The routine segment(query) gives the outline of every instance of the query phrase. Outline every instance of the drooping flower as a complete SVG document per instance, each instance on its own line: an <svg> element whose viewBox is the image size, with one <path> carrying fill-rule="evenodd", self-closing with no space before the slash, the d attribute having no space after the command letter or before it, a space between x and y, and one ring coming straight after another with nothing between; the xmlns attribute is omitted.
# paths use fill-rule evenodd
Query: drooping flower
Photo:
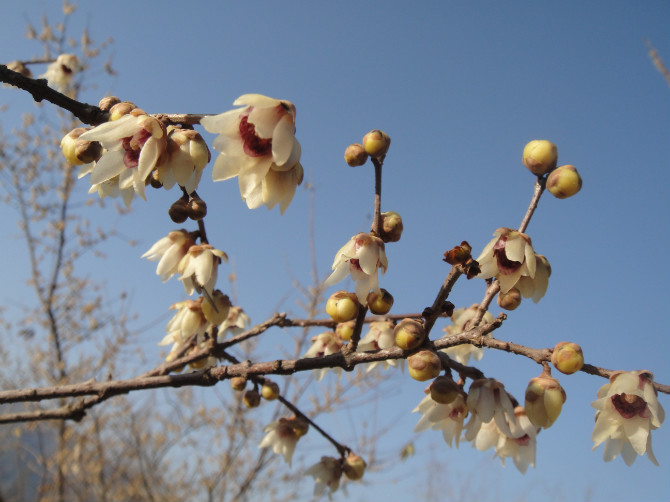
<svg viewBox="0 0 670 502"><path fill-rule="evenodd" d="M237 99L233 104L242 107L218 115L203 117L200 124L208 131L219 135L213 142L214 148L220 152L213 167L212 176L214 181L226 180L237 176L241 195L251 210L263 204L270 209L279 204L282 215L293 198L296 188L303 180L303 169L300 163L301 147L295 136L295 126L296 110L294 104L285 100L279 100L258 94L245 94Z"/></svg>
<svg viewBox="0 0 670 502"><path fill-rule="evenodd" d="M60 54L53 63L49 64L46 71L40 78L46 78L49 86L62 93L67 92L72 86L74 75L81 70L81 63L75 54Z"/></svg>
<svg viewBox="0 0 670 502"><path fill-rule="evenodd" d="M340 351L343 345L343 341L337 333L333 332L325 332L315 336L311 340L312 344L308 350L304 355L303 358L310 358L321 357L337 353ZM321 381L329 369L330 368L320 368L318 369L314 369L313 372L317 381ZM332 368L337 372L338 376L341 374L341 367Z"/></svg>
<svg viewBox="0 0 670 502"><path fill-rule="evenodd" d="M387 349L395 346L394 323L389 321L377 321L369 323L369 332L359 341L356 351L361 352L381 350ZM401 369L404 368L404 359L389 359L381 361L376 361L366 364L366 372L370 372L376 367L380 365L384 369L399 366Z"/></svg>
<svg viewBox="0 0 670 502"><path fill-rule="evenodd" d="M504 434L500 434L498 442L495 446L496 456L500 458L502 464L504 467L506 458L511 458L519 471L524 475L529 465L535 467L536 460L537 430L527 417L523 407L515 407L516 422L517 426L513 436L508 436Z"/></svg>
<svg viewBox="0 0 670 502"><path fill-rule="evenodd" d="M162 123L139 109L135 109L117 120L104 123L82 134L78 139L90 141L98 141L107 150L97 162L90 172L90 182L94 186L107 182L117 186L119 191L124 191L132 187L135 193L144 199L146 179L159 162L165 151L166 145L166 131Z"/></svg>
<svg viewBox="0 0 670 502"><path fill-rule="evenodd" d="M476 261L479 263L481 271L477 277L484 279L495 277L500 283L501 292L506 293L515 286L522 276L534 278L536 270L536 260L530 237L525 234L509 228L499 228L494 234L495 238L488 243Z"/></svg>
<svg viewBox="0 0 670 502"><path fill-rule="evenodd" d="M221 342L229 332L233 337L247 330L251 323L249 316L244 311L240 306L231 306L229 309L228 315L225 321L219 325L218 332L218 341Z"/></svg>
<svg viewBox="0 0 670 502"><path fill-rule="evenodd" d="M176 183L181 186L190 194L197 189L204 169L212 156L203 138L197 131L169 126L168 131L166 152L167 156L166 161L157 167L156 176L165 189L170 189Z"/></svg>
<svg viewBox="0 0 670 502"><path fill-rule="evenodd" d="M156 272L164 283L168 280L178 271L178 266L181 260L186 254L191 246L195 245L195 241L185 229L169 232L168 236L162 238L158 241L146 252L140 257L153 261L158 261Z"/></svg>
<svg viewBox="0 0 670 502"><path fill-rule="evenodd" d="M598 399L591 404L596 410L596 423L592 435L595 449L605 441L603 456L605 461L611 461L621 453L626 465L632 465L638 455L642 455L646 452L653 464L659 465L652 451L651 438L651 431L660 427L665 417L664 409L657 400L657 393L653 386L653 373L641 370L628 372L615 372L610 378L610 382L601 387L598 393Z"/></svg>
<svg viewBox="0 0 670 502"><path fill-rule="evenodd" d="M532 298L534 303L538 303L540 299L544 296L548 287L548 281L551 274L551 267L545 256L537 254L535 254L536 267L534 277L526 276L521 276L516 286L524 298Z"/></svg>
<svg viewBox="0 0 670 502"><path fill-rule="evenodd" d="M478 433L482 425L494 420L500 431L507 436L513 436L511 428L515 427L515 417L513 404L502 383L494 379L478 379L471 383L466 401L467 407L471 414L471 418L466 425L466 440L471 441Z"/></svg>
<svg viewBox="0 0 670 502"><path fill-rule="evenodd" d="M342 473L342 469L341 462L333 457L323 456L320 461L313 465L305 471L305 474L313 477L315 482L314 493L314 497L320 497L328 488L328 497L332 500L332 493L337 491Z"/></svg>
<svg viewBox="0 0 670 502"><path fill-rule="evenodd" d="M418 412L422 414L421 418L414 428L414 432L422 432L430 428L434 430L441 430L446 444L451 447L454 441L457 448L458 447L462 430L464 425L464 421L468 413L464 395L460 394L448 404L442 404L437 402L432 399L429 393L412 412Z"/></svg>
<svg viewBox="0 0 670 502"><path fill-rule="evenodd" d="M266 434L259 445L260 448L272 447L274 453L282 455L284 459L290 466L292 462L292 458L298 439L307 433L309 425L304 419L295 416L290 418L282 418L269 424L264 430Z"/></svg>
<svg viewBox="0 0 670 502"><path fill-rule="evenodd" d="M471 322L477 313L479 305L475 304L468 308L455 309L451 317L452 324L445 327L444 330L447 334L447 337L456 336L473 328ZM441 350L461 364L467 364L471 357L478 361L483 357L484 350L471 344L466 343ZM493 315L487 311L482 318L482 323L489 323L494 321Z"/></svg>
<svg viewBox="0 0 670 502"><path fill-rule="evenodd" d="M177 271L184 286L187 294L192 295L195 289L199 292L204 289L211 296L217 278L218 266L222 260L227 261L227 256L224 252L219 250L208 244L191 245L187 252L179 262Z"/></svg>
<svg viewBox="0 0 670 502"><path fill-rule="evenodd" d="M203 335L207 328L208 324L202 312L202 297L195 301L189 300L172 304L169 308L177 310L176 314L173 316L166 326L166 336L159 342L159 346L171 344L181 344L187 341L193 336L199 337Z"/></svg>
<svg viewBox="0 0 670 502"><path fill-rule="evenodd" d="M386 272L388 265L384 242L379 238L367 233L359 233L352 237L336 254L332 267L333 271L323 284L327 287L341 281L350 274L355 283L356 294L361 304L366 305L368 295L371 290L381 295L378 278L378 269L382 268L382 273Z"/></svg>

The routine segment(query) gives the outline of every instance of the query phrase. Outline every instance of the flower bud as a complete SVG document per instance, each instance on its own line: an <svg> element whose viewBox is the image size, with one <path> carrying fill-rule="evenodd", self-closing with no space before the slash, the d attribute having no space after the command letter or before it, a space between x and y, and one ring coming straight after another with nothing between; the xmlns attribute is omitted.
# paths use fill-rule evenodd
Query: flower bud
<svg viewBox="0 0 670 502"><path fill-rule="evenodd" d="M516 287L512 287L507 293L499 292L497 299L497 303L501 308L512 311L516 309L520 305L522 300L520 291Z"/></svg>
<svg viewBox="0 0 670 502"><path fill-rule="evenodd" d="M373 291L367 295L367 302L370 312L376 315L385 315L391 310L394 300L393 296L385 289L381 288L379 293Z"/></svg>
<svg viewBox="0 0 670 502"><path fill-rule="evenodd" d="M188 201L183 198L180 198L170 206L168 213L173 222L177 223L181 223L185 222L188 217L189 211L188 205Z"/></svg>
<svg viewBox="0 0 670 502"><path fill-rule="evenodd" d="M278 384L267 379L263 385L262 384L261 391L261 396L266 400L270 401L275 400L279 397L280 391Z"/></svg>
<svg viewBox="0 0 670 502"><path fill-rule="evenodd" d="M217 289L213 293L211 296L211 304L210 299L204 298L202 305L202 311L206 320L212 324L217 326L224 322L227 318L231 304L229 297Z"/></svg>
<svg viewBox="0 0 670 502"><path fill-rule="evenodd" d="M206 216L207 212L207 205L203 200L198 197L192 197L187 204L187 213L189 218L195 221L202 220Z"/></svg>
<svg viewBox="0 0 670 502"><path fill-rule="evenodd" d="M102 156L102 146L97 141L87 141L78 139L82 134L88 130L87 128L75 128L64 136L60 144L61 149L65 158L70 165L78 165L87 164L91 162L96 161Z"/></svg>
<svg viewBox="0 0 670 502"><path fill-rule="evenodd" d="M582 186L582 180L576 168L572 165L565 165L557 168L551 172L547 179L546 187L552 195L560 199L571 197L580 191Z"/></svg>
<svg viewBox="0 0 670 502"><path fill-rule="evenodd" d="M528 417L532 424L538 427L548 428L553 424L560 414L563 404L566 400L566 393L557 380L546 373L541 374L543 375L531 379L526 390L525 397L525 409Z"/></svg>
<svg viewBox="0 0 670 502"><path fill-rule="evenodd" d="M254 388L246 391L243 396L243 404L248 408L254 408L259 406L261 397L258 391Z"/></svg>
<svg viewBox="0 0 670 502"><path fill-rule="evenodd" d="M355 326L355 321L351 320L343 323L338 323L336 327L335 332L343 341L347 341L351 340Z"/></svg>
<svg viewBox="0 0 670 502"><path fill-rule="evenodd" d="M469 261L472 261L472 257L471 254L472 248L467 241L462 241L460 245L455 247L450 250L445 252L443 260L451 265L465 264Z"/></svg>
<svg viewBox="0 0 670 502"><path fill-rule="evenodd" d="M545 140L533 140L526 145L523 151L522 162L533 174L540 176L545 174L555 168L558 157L556 145L549 141Z"/></svg>
<svg viewBox="0 0 670 502"><path fill-rule="evenodd" d="M447 376L439 376L430 384L429 388L431 399L436 402L442 404L448 404L455 400L462 392L460 388L452 378Z"/></svg>
<svg viewBox="0 0 670 502"><path fill-rule="evenodd" d="M359 143L355 143L348 146L345 152L344 156L345 160L349 166L354 167L363 165L368 159L368 155L363 146Z"/></svg>
<svg viewBox="0 0 670 502"><path fill-rule="evenodd" d="M433 379L437 377L442 369L441 362L438 356L434 352L427 350L423 350L411 356L407 359L410 376L416 380L421 381L425 381Z"/></svg>
<svg viewBox="0 0 670 502"><path fill-rule="evenodd" d="M8 69L16 72L28 78L32 78L32 74L30 70L23 62L19 61L12 61L6 65Z"/></svg>
<svg viewBox="0 0 670 502"><path fill-rule="evenodd" d="M362 478L366 467L366 463L362 457L353 453L349 453L343 464L343 469L344 473L349 479L354 480L358 480Z"/></svg>
<svg viewBox="0 0 670 502"><path fill-rule="evenodd" d="M570 342L559 342L554 348L552 354L551 361L555 368L565 374L572 374L580 370L584 364L584 357L581 347L577 344Z"/></svg>
<svg viewBox="0 0 670 502"><path fill-rule="evenodd" d="M372 130L363 137L362 144L367 154L374 158L380 158L386 155L391 141L389 136L384 132L380 130Z"/></svg>
<svg viewBox="0 0 670 502"><path fill-rule="evenodd" d="M109 96L102 98L99 103L98 106L102 111L110 111L113 106L119 103L120 103L120 99L118 97L114 96Z"/></svg>
<svg viewBox="0 0 670 502"><path fill-rule="evenodd" d="M149 183L152 188L158 189L162 188L163 185L160 179L160 174L158 169L154 169L151 173L148 179Z"/></svg>
<svg viewBox="0 0 670 502"><path fill-rule="evenodd" d="M109 109L110 117L110 121L116 120L129 113L133 110L137 108L135 104L127 101L123 101L115 104Z"/></svg>
<svg viewBox="0 0 670 502"><path fill-rule="evenodd" d="M231 387L236 391L241 391L245 390L247 382L246 378L239 376L238 377L234 377L230 379Z"/></svg>
<svg viewBox="0 0 670 502"><path fill-rule="evenodd" d="M308 432L309 428L309 423L304 419L300 417L294 416L292 419L288 419L294 433L298 437L302 437Z"/></svg>
<svg viewBox="0 0 670 502"><path fill-rule="evenodd" d="M403 230L403 224L401 216L397 213L392 211L381 213L381 221L380 236L385 243L390 242L396 242L400 240Z"/></svg>
<svg viewBox="0 0 670 502"><path fill-rule="evenodd" d="M346 291L338 291L331 295L326 304L326 310L328 314L334 321L339 323L349 321L353 319L357 316L359 308L359 302L357 297L354 293L350 293Z"/></svg>
<svg viewBox="0 0 670 502"><path fill-rule="evenodd" d="M395 345L405 350L411 350L420 346L425 341L425 332L424 325L419 321L407 318L396 325L394 329L395 341Z"/></svg>

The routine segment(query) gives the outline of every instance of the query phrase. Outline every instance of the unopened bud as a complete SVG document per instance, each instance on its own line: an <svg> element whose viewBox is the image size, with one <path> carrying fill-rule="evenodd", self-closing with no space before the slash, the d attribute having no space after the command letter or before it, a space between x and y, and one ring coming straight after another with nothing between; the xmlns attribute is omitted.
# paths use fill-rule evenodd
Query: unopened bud
<svg viewBox="0 0 670 502"><path fill-rule="evenodd" d="M304 419L300 417L294 417L289 420L294 433L298 437L302 437L308 432L309 428L309 423Z"/></svg>
<svg viewBox="0 0 670 502"><path fill-rule="evenodd" d="M497 303L501 308L512 311L516 309L520 305L522 300L520 291L516 287L512 287L507 293L499 292L497 299Z"/></svg>
<svg viewBox="0 0 670 502"><path fill-rule="evenodd" d="M103 149L99 142L93 141L80 140L79 137L89 129L86 128L75 128L63 137L60 146L65 158L70 165L78 165L87 164L91 162L96 161L101 157Z"/></svg>
<svg viewBox="0 0 670 502"><path fill-rule="evenodd" d="M205 297L202 304L202 311L206 320L212 324L217 326L224 322L227 318L231 304L229 297L217 289L212 293L211 298Z"/></svg>
<svg viewBox="0 0 670 502"><path fill-rule="evenodd" d="M183 198L180 198L170 206L168 213L173 222L178 223L183 223L188 217L189 212L188 205L188 201Z"/></svg>
<svg viewBox="0 0 670 502"><path fill-rule="evenodd" d="M570 197L576 194L581 190L582 184L582 180L576 168L572 165L565 165L557 168L551 172L547 179L546 188L557 198L562 199Z"/></svg>
<svg viewBox="0 0 670 502"><path fill-rule="evenodd" d="M19 61L13 61L7 64L8 69L19 73L25 77L32 78L32 74L29 68L25 66L23 62Z"/></svg>
<svg viewBox="0 0 670 502"><path fill-rule="evenodd" d="M120 103L120 99L118 97L114 96L109 96L102 98L99 103L98 106L102 111L110 111L111 108L115 105L119 103Z"/></svg>
<svg viewBox="0 0 670 502"><path fill-rule="evenodd" d="M442 370L441 362L438 356L433 351L423 350L411 356L407 359L410 376L416 380L421 381L426 381L436 378Z"/></svg>
<svg viewBox="0 0 670 502"><path fill-rule="evenodd" d="M259 392L255 389L250 389L245 392L243 396L243 401L244 405L248 408L254 408L259 406L261 398Z"/></svg>
<svg viewBox="0 0 670 502"><path fill-rule="evenodd" d="M389 136L384 132L380 130L372 130L363 137L362 144L367 154L374 158L381 158L386 154L390 146L391 140Z"/></svg>
<svg viewBox="0 0 670 502"><path fill-rule="evenodd" d="M570 342L559 342L554 348L552 354L551 361L555 368L565 374L572 374L580 370L584 364L584 357L581 347L577 344Z"/></svg>
<svg viewBox="0 0 670 502"><path fill-rule="evenodd" d="M272 381L266 380L264 384L262 385L261 390L261 395L264 399L269 401L274 400L278 398L280 394L280 390L278 384Z"/></svg>
<svg viewBox="0 0 670 502"><path fill-rule="evenodd" d="M444 257L443 260L451 265L464 264L471 260L471 254L472 248L467 241L462 241L461 244L444 253Z"/></svg>
<svg viewBox="0 0 670 502"><path fill-rule="evenodd" d="M525 409L527 415L532 424L538 427L549 428L555 421L561 412L562 406L566 399L566 393L557 380L548 374L543 373L542 375L531 379L526 390L525 397Z"/></svg>
<svg viewBox="0 0 670 502"><path fill-rule="evenodd" d="M448 404L454 401L462 392L460 388L452 378L447 376L439 376L430 384L429 388L431 399L436 402L442 404Z"/></svg>
<svg viewBox="0 0 670 502"><path fill-rule="evenodd" d="M247 382L246 378L239 376L238 377L234 377L230 379L231 387L236 391L241 391L245 390Z"/></svg>
<svg viewBox="0 0 670 502"><path fill-rule="evenodd" d="M129 113L133 110L137 108L135 104L127 101L122 101L124 102L119 102L115 104L109 109L110 117L110 121L116 120Z"/></svg>
<svg viewBox="0 0 670 502"><path fill-rule="evenodd" d="M556 145L549 141L545 140L533 140L526 145L523 151L522 160L523 164L535 175L540 176L545 174L555 168L558 157Z"/></svg>
<svg viewBox="0 0 670 502"><path fill-rule="evenodd" d="M349 166L354 167L363 165L367 161L368 157L367 153L362 145L358 143L355 143L348 146L345 152L344 156L345 160Z"/></svg>
<svg viewBox="0 0 670 502"><path fill-rule="evenodd" d="M335 332L343 341L350 341L354 331L355 325L355 321L351 320L343 323L338 323L336 327Z"/></svg>
<svg viewBox="0 0 670 502"><path fill-rule="evenodd" d="M196 197L190 199L187 205L188 217L193 220L197 221L202 220L206 216L207 212L207 206L205 202L201 199Z"/></svg>
<svg viewBox="0 0 670 502"><path fill-rule="evenodd" d="M328 300L326 306L326 310L328 314L334 321L339 323L349 321L353 319L357 316L359 309L359 302L357 297L354 293L350 293L346 291L339 291L332 294Z"/></svg>
<svg viewBox="0 0 670 502"><path fill-rule="evenodd" d="M394 300L393 296L385 289L381 288L379 293L373 291L367 295L367 302L370 312L376 315L385 315L391 310Z"/></svg>
<svg viewBox="0 0 670 502"><path fill-rule="evenodd" d="M381 213L381 221L380 236L385 243L390 242L396 242L400 240L403 230L403 222L401 216L396 212L391 211L387 212Z"/></svg>
<svg viewBox="0 0 670 502"><path fill-rule="evenodd" d="M353 453L349 453L343 464L343 469L344 473L349 479L354 480L358 480L362 478L364 474L366 466L366 463L362 457Z"/></svg>
<svg viewBox="0 0 670 502"><path fill-rule="evenodd" d="M424 325L419 321L407 318L396 325L394 329L395 343L396 345L404 350L411 350L420 346L425 341L425 332Z"/></svg>

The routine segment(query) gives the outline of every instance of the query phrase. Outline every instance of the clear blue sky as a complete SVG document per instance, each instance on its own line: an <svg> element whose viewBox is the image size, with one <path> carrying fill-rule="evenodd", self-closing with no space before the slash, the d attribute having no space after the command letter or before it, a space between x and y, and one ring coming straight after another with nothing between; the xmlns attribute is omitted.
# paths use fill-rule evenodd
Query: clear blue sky
<svg viewBox="0 0 670 502"><path fill-rule="evenodd" d="M667 1L465 2L141 2L87 2L73 17L72 34L87 24L96 41L111 36L117 79L102 78L99 90L88 91L81 99L95 103L106 92L134 102L150 113L217 113L227 110L240 94L255 92L293 101L297 108L297 136L302 145L306 178L315 188L316 249L319 274L325 278L335 253L354 233L367 230L372 209L373 175L370 167L348 168L342 158L345 147L373 128L383 128L393 139L385 167L382 206L402 214L406 229L401 241L387 246L389 270L380 283L396 297L396 312L420 311L431 303L448 269L441 260L443 251L467 239L477 255L498 226L518 227L532 192L533 178L520 162L522 148L530 139L549 139L558 145L559 163L577 165L585 184L580 194L565 201L546 196L528 230L537 251L547 256L554 270L546 297L537 305L526 300L495 336L535 347L551 347L561 339L581 343L589 363L613 369L650 369L662 383L670 383L668 327L669 215L670 88L648 58L645 37L658 48L667 65L670 61L670 5ZM601 448L592 453L593 401L605 380L580 374L559 377L569 398L557 423L538 437L537 467L520 476L510 461L504 470L489 452L476 452L467 443L449 450L439 433L428 431L415 438L412 430L418 416L408 414L422 397L423 385L399 374L398 388L380 401L380 409L396 421L380 451L391 456L408 440L416 439L417 456L398 467L366 476L367 486L350 486L349 500L413 500L428 459L444 465L444 485L472 484L471 500L669 500L670 423L654 433L653 446L661 468L640 457L630 469L621 458L604 464ZM300 188L287 212L245 209L235 182L209 183L205 174L200 192L209 205L209 241L228 252L238 277L238 300L258 323L278 308L300 315L292 277L307 282L309 193ZM124 267L107 281L133 289L137 298L153 297L141 310L147 322L163 314L168 305L183 298L180 283L159 284L153 265L138 258L156 240L174 228L163 213L176 195L153 191L148 204L136 199L132 215L119 222L121 232L142 242L137 249L120 245L110 252L109 267ZM55 21L60 15L56 2L14 2L3 5L0 35L0 61L33 57L38 48L22 38L26 19L38 24L43 12ZM514 355L487 352L479 367L489 376L499 378L521 400L527 383L541 368ZM339 424L327 423L344 442L355 442L356 429L365 418L363 409L351 409ZM484 283L459 283L451 299L459 307L480 301ZM28 96L2 91L0 102L20 111L33 108ZM308 463L331 451L313 437ZM288 335L272 333L269 348L292 344ZM149 350L162 336L161 324L144 336ZM14 292L3 290L0 302L5 305ZM659 401L670 412L670 400L664 394Z"/></svg>

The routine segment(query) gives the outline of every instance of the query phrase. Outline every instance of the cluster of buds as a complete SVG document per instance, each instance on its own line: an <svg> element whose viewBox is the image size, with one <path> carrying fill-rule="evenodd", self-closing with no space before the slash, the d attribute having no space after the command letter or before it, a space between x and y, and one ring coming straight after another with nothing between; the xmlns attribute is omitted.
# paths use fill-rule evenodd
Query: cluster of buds
<svg viewBox="0 0 670 502"><path fill-rule="evenodd" d="M381 160L384 158L390 146L391 140L389 136L384 131L378 130L372 130L364 136L361 143L354 143L348 146L344 155L345 160L349 166L354 167L361 166L367 162L368 157Z"/></svg>
<svg viewBox="0 0 670 502"><path fill-rule="evenodd" d="M522 160L523 164L534 174L540 177L544 176L548 174L546 181L546 187L552 195L560 199L571 197L580 191L582 186L582 180L576 168L572 165L565 165L557 167L558 154L556 145L550 141L544 140L533 140L526 145L523 151Z"/></svg>

